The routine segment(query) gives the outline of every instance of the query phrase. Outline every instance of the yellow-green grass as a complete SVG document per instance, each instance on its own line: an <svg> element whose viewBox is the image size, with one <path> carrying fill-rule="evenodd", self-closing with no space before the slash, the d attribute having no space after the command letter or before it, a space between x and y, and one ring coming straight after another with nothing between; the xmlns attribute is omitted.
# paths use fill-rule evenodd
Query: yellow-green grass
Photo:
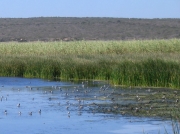
<svg viewBox="0 0 180 134"><path fill-rule="evenodd" d="M62 42L64 41L56 42L32 42L20 43L16 42L0 43L0 76L14 76L27 77L48 78L52 78L57 77L63 79L93 79L108 80L112 83L115 84L131 86L146 86L163 87L180 88L180 39L172 39L170 40L145 40L123 41L84 41Z"/></svg>

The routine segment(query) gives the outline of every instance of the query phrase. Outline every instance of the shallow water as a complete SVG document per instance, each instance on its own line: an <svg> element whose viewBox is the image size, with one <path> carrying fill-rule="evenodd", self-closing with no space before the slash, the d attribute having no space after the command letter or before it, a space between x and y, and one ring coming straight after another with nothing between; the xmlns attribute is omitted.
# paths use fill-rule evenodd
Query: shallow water
<svg viewBox="0 0 180 134"><path fill-rule="evenodd" d="M115 134L141 134L146 133L150 134L167 132L172 133L171 121L165 120L158 118L148 118L140 117L126 116L119 114L97 112L92 105L99 103L112 103L110 99L105 99L107 94L113 91L108 84L104 82L94 81L74 83L75 82L50 81L38 79L14 78L4 77L0 77L0 98L1 96L0 105L0 133L5 134L14 134L18 133L35 134L47 134L51 133L55 134L68 133L90 133ZM103 87L106 89L106 92L100 93L99 89ZM32 111L32 115L28 114ZM38 112L41 108L41 113Z"/></svg>

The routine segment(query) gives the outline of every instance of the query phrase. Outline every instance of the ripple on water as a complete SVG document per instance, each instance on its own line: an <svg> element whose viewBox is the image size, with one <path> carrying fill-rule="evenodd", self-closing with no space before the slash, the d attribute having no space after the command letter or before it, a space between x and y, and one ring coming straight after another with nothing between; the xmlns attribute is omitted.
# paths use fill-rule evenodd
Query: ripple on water
<svg viewBox="0 0 180 134"><path fill-rule="evenodd" d="M76 83L72 82L50 81L38 79L15 78L7 77L0 77L0 95L2 100L0 102L0 127L1 125L0 133L7 134L14 133L24 133L28 134L39 133L51 133L55 134L64 133L106 133L118 133L120 134L143 133L143 130L146 133L158 133L159 129L163 133L165 125L168 131L170 130L168 123L168 121L158 120L151 118L136 117L124 115L117 113L109 112L103 112L100 107L107 104L114 104L115 102L119 102L124 104L133 102L132 99L127 100L127 95L130 99L131 95L124 93L125 89L119 90L115 90L111 87L106 82L94 81L95 82L90 81L88 82L84 81L82 87L82 82L78 82ZM121 98L116 97L117 94L121 94ZM4 113L4 110L7 110L7 114ZM114 96L115 100L111 100ZM134 90L130 91L134 93ZM38 111L41 109L41 112Z"/></svg>

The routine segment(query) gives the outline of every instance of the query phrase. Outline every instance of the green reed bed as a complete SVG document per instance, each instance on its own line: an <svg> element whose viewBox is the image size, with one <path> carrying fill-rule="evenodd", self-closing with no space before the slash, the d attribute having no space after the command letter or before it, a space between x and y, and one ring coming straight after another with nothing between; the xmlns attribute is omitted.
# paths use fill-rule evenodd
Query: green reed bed
<svg viewBox="0 0 180 134"><path fill-rule="evenodd" d="M172 39L170 40L148 40L140 41L136 40L132 41L92 41L54 42L34 42L20 43L14 42L4 43L0 43L0 76L15 76L28 77L49 78L53 78L55 77L65 79L91 79L110 80L111 83L116 84L131 86L148 86L163 87L180 88L180 39Z"/></svg>

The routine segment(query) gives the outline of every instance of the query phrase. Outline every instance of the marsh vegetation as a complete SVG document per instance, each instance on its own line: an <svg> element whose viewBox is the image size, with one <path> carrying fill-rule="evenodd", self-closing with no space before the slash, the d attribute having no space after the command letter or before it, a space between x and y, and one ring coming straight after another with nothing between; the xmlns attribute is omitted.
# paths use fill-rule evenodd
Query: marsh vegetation
<svg viewBox="0 0 180 134"><path fill-rule="evenodd" d="M61 41L57 42L34 42L18 43L16 42L0 43L0 76L16 76L25 77L48 78L72 79L76 80L81 79L88 79L109 80L113 84L119 85L134 86L142 86L180 88L180 39L172 39L170 40L151 40L117 41L81 41L65 42Z"/></svg>

